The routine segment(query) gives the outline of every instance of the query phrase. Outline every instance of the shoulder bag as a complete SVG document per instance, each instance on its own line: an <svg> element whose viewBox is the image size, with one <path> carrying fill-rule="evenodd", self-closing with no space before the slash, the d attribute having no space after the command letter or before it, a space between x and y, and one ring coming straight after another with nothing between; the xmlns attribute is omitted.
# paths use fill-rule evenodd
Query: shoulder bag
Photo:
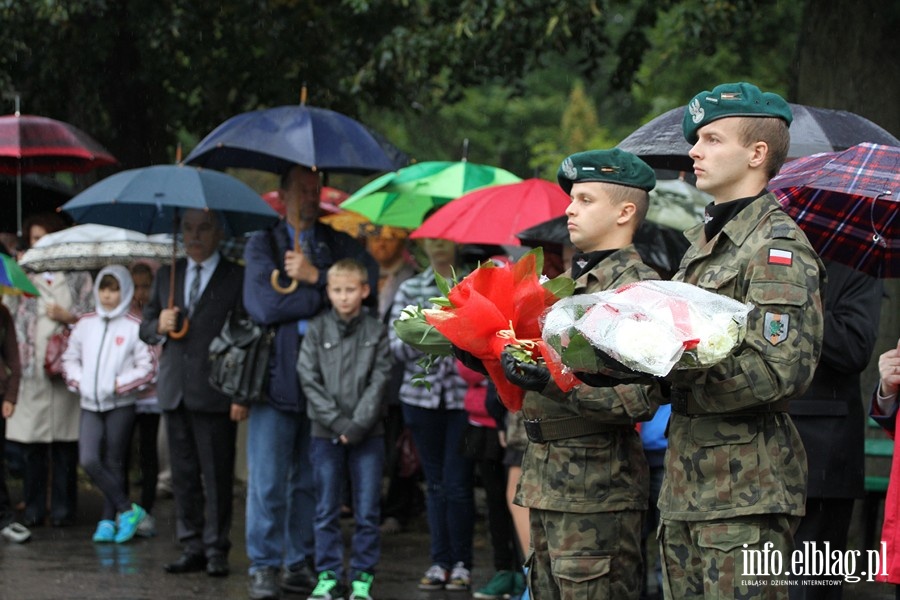
<svg viewBox="0 0 900 600"><path fill-rule="evenodd" d="M265 401L265 389L269 373L269 364L275 332L275 326L262 326L253 321L240 302L228 315L220 332L211 342L209 348L209 358L211 365L209 384L212 388L231 397L236 403L243 404ZM267 234L275 256L278 254L273 234L270 230Z"/></svg>

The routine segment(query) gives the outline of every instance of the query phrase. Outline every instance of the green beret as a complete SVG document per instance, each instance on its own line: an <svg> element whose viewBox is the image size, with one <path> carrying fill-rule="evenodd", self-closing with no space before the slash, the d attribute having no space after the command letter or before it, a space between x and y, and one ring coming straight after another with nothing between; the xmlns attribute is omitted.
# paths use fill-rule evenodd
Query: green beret
<svg viewBox="0 0 900 600"><path fill-rule="evenodd" d="M594 150L577 153L566 158L562 163L557 174L558 183L567 194L571 193L572 184L579 182L601 182L638 188L649 191L655 187L656 179L654 171L642 160L629 152L615 148L608 150Z"/></svg>
<svg viewBox="0 0 900 600"><path fill-rule="evenodd" d="M778 94L768 92L764 93L753 84L741 82L717 85L712 91L704 91L698 94L689 102L683 118L683 131L685 139L693 145L697 142L699 129L709 123L725 117L775 117L783 119L789 126L792 121L792 114L789 104Z"/></svg>

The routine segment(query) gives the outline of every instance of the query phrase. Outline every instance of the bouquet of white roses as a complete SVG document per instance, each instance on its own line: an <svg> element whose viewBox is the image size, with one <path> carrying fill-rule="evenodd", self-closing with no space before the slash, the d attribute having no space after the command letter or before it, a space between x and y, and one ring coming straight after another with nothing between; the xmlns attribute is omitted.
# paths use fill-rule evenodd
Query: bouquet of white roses
<svg viewBox="0 0 900 600"><path fill-rule="evenodd" d="M745 333L747 316L752 306L707 291L688 283L665 281L644 281L626 285L614 290L564 299L554 304L544 317L542 337L560 356L562 363L573 370L626 377L632 377L622 367L657 376L665 376L670 370L708 367L724 359L742 340Z"/></svg>

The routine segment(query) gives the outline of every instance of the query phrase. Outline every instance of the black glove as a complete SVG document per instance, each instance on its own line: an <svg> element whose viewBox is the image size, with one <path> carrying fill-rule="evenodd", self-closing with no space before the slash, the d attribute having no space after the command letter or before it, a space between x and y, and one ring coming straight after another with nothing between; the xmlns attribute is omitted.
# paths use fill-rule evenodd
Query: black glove
<svg viewBox="0 0 900 600"><path fill-rule="evenodd" d="M599 373L593 373L574 371L574 376L582 382L592 387L598 388L607 387L612 387L627 382L617 378Z"/></svg>
<svg viewBox="0 0 900 600"><path fill-rule="evenodd" d="M501 364L508 380L522 389L540 392L544 390L551 380L551 374L545 367L535 364L522 362L509 353L505 351L501 354Z"/></svg>
<svg viewBox="0 0 900 600"><path fill-rule="evenodd" d="M470 369L480 373L486 376L489 376L482 361L470 353L461 349L455 345L451 345L453 356L459 360L463 365Z"/></svg>

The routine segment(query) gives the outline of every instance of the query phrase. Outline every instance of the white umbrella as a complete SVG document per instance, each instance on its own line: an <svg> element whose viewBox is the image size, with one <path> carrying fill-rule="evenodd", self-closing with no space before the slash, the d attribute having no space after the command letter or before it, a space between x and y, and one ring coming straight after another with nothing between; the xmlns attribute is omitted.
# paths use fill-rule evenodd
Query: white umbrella
<svg viewBox="0 0 900 600"><path fill-rule="evenodd" d="M128 265L140 259L149 259L161 261L172 260L172 236L168 234L147 235L136 231L111 226L94 224L82 224L43 236L33 247L25 252L19 262L24 269L35 272L49 271L96 270L111 264L119 264ZM179 244L178 253L183 256L183 249Z"/></svg>

